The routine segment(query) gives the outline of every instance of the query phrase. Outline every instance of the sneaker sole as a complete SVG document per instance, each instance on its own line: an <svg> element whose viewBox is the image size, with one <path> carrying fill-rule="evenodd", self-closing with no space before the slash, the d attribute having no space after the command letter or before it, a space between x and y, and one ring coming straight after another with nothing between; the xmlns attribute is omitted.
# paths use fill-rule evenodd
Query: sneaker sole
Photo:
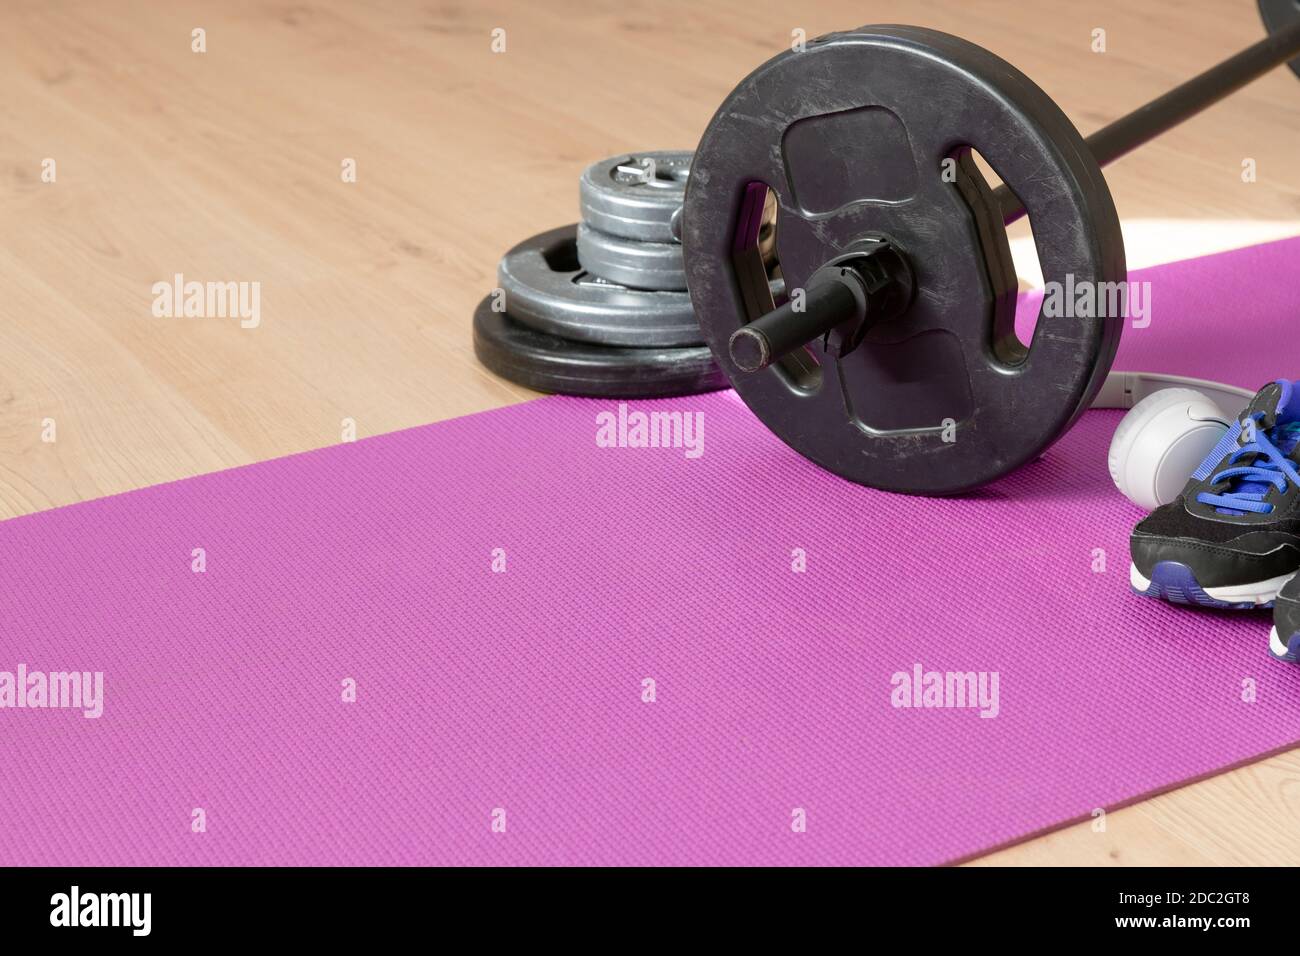
<svg viewBox="0 0 1300 956"><path fill-rule="evenodd" d="M1179 562L1158 562L1154 568L1151 579L1146 578L1131 564L1130 576L1132 589L1140 595L1163 599L1171 603L1220 609L1241 610L1272 608L1279 591L1295 574L1290 574L1260 582L1227 587L1201 588L1191 568Z"/></svg>
<svg viewBox="0 0 1300 956"><path fill-rule="evenodd" d="M1281 639L1278 631L1275 626L1270 633L1270 652L1274 658L1285 662L1300 663L1300 633L1293 634L1285 645Z"/></svg>

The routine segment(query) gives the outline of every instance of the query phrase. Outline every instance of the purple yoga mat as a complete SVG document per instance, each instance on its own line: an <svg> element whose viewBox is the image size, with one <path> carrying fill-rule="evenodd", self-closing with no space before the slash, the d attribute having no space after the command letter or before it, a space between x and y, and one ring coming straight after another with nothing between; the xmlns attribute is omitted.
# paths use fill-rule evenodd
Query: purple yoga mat
<svg viewBox="0 0 1300 956"><path fill-rule="evenodd" d="M952 861L1294 744L1300 737L1300 669L1267 656L1268 615L1181 610L1129 592L1127 534L1140 514L1110 486L1104 454L1120 412L1092 412L1041 460L976 495L958 500L917 499L864 489L827 474L784 447L729 393L635 404L631 409L703 413L704 454L691 459L683 449L597 447L597 416L618 403L553 398L11 520L0 526L0 670L103 672L102 717L57 708L0 709L0 864L933 864ZM1150 326L1128 331L1117 367L1206 376L1250 387L1300 370L1274 363L1294 357L1299 239L1135 273L1154 285ZM891 678L922 670L997 673L998 715L985 719L973 708L902 708ZM806 572L792 571L794 548L806 551ZM192 571L195 548L205 549L206 571ZM504 549L505 573L492 571L494 549ZM343 701L346 679L356 681L356 702Z"/></svg>

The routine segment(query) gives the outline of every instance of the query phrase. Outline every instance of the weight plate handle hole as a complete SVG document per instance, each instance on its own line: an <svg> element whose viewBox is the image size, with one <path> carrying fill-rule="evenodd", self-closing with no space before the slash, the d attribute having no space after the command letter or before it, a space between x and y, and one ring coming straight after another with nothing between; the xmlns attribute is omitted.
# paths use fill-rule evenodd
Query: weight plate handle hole
<svg viewBox="0 0 1300 956"><path fill-rule="evenodd" d="M778 288L782 273L777 251L778 245L780 208L776 193L764 182L751 182L744 190L735 221L732 259L744 306L746 324L752 322L785 303L787 295L773 296L773 287ZM774 374L796 394L811 395L819 392L824 378L820 362L813 347L804 346L778 359L765 371L756 374Z"/></svg>

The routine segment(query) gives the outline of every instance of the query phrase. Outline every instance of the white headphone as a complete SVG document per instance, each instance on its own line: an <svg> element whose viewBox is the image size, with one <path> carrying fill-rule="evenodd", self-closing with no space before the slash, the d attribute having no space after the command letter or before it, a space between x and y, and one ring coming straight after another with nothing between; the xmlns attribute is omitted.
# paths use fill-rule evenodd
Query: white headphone
<svg viewBox="0 0 1300 956"><path fill-rule="evenodd" d="M1113 435L1108 456L1109 471L1117 488L1134 503L1149 511L1176 498L1191 476L1254 396L1247 390L1215 382L1161 374L1134 372L1111 372L1091 408L1130 408Z"/></svg>

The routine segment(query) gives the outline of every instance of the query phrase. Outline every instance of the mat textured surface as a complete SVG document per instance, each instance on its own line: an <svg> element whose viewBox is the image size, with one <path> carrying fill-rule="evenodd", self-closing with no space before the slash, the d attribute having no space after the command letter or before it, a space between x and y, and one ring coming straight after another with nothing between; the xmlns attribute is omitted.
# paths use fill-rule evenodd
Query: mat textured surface
<svg viewBox="0 0 1300 956"><path fill-rule="evenodd" d="M0 671L103 671L103 711L0 709L0 864L833 863L931 864L954 860L1284 747L1300 739L1300 668L1268 658L1268 615L1187 610L1130 594L1126 534L1140 514L1110 487L1104 453L1119 412L1092 412L1041 460L971 498L928 501L873 492L823 473L768 434L730 392L632 405L632 409L702 412L704 451L597 447L596 416L618 404L558 397L0 523ZM1250 387L1300 370L1274 366L1300 315L1300 239L1134 274L1153 283L1151 325L1127 331L1117 366L1211 377ZM922 669L998 673L998 712L893 707L893 674ZM806 572L791 571L794 548L806 551ZM195 808L204 810L207 832L191 832ZM767 506L736 507L742 489ZM494 548L505 552L505 573L492 572ZM344 680L356 681L356 702L343 701ZM206 571L192 571L196 548L204 548Z"/></svg>

